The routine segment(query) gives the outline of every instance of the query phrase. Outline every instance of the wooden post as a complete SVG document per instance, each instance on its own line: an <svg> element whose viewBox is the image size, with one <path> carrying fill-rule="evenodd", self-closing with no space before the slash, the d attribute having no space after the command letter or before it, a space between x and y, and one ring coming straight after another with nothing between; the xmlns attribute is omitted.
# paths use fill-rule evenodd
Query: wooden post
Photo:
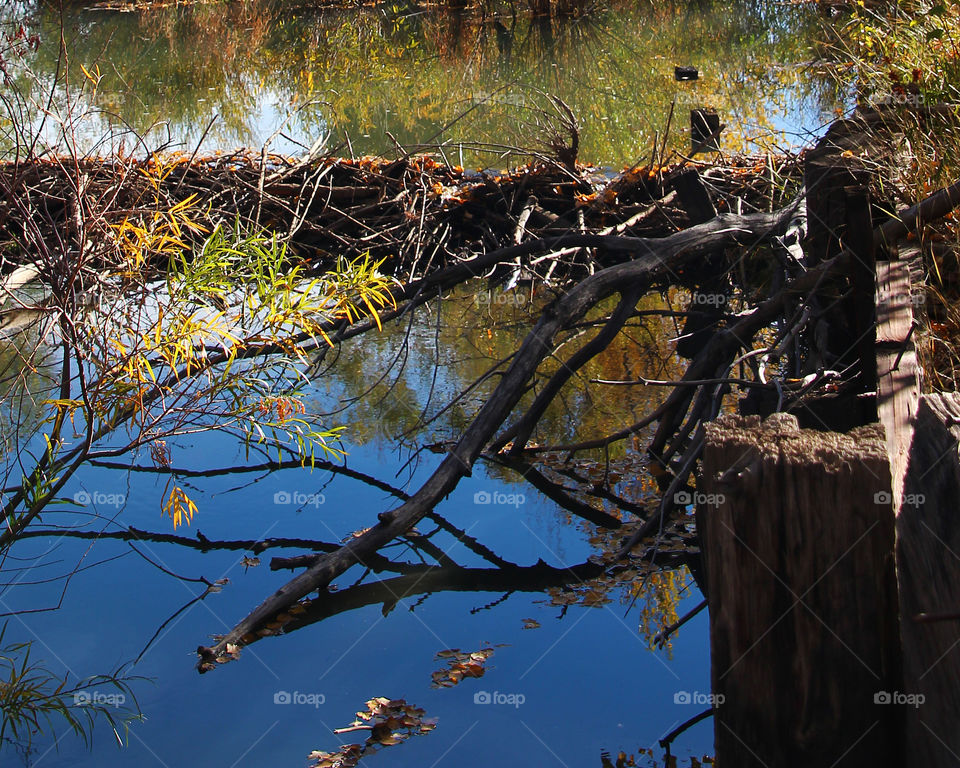
<svg viewBox="0 0 960 768"><path fill-rule="evenodd" d="M685 272L692 275L696 285L692 289L692 299L681 335L677 342L676 351L682 358L693 359L708 342L717 329L719 319L726 313L729 283L724 266L724 250L720 249L704 255L700 264L695 268L688 268ZM669 184L677 193L681 203L693 224L709 221L717 215L717 211L698 171L694 168L685 168L669 177Z"/></svg>
<svg viewBox="0 0 960 768"><path fill-rule="evenodd" d="M719 115L716 111L708 109L694 109L690 111L691 127L691 154L696 154L700 152L714 152L719 150L718 136L722 129Z"/></svg>
<svg viewBox="0 0 960 768"><path fill-rule="evenodd" d="M909 768L944 768L960 764L960 626L960 517L956 508L960 493L960 457L957 452L960 435L960 398L956 395L920 395L919 368L913 341L913 301L911 272L922 263L918 247L909 245L900 249L898 261L877 263L877 340L878 420L884 426L891 467L897 541L897 575L901 610L900 629L903 652L903 683L890 692L893 706L902 719L904 730L904 764Z"/></svg>
<svg viewBox="0 0 960 768"><path fill-rule="evenodd" d="M869 186L865 183L858 186L846 188L844 196L846 215L846 234L845 243L852 256L850 279L852 295L846 303L847 324L851 328L854 347L845 355L841 355L837 368L844 367L855 360L858 364L860 376L859 392L872 392L876 390L876 360L875 356L876 322L875 294L876 262L874 235L870 205Z"/></svg>
<svg viewBox="0 0 960 768"><path fill-rule="evenodd" d="M810 266L833 258L846 248L854 257L851 274L822 286L814 300L823 313L821 324L830 330L820 338L814 333L807 340L811 350L802 373L808 373L822 367L842 370L859 361L861 372L859 391L873 391L874 368L872 339L874 284L873 263L875 259L869 193L872 171L864 167L861 160L841 157L838 149L827 143L809 152L804 161L804 181L806 190L808 231L806 251ZM848 297L837 300L849 291Z"/></svg>
<svg viewBox="0 0 960 768"><path fill-rule="evenodd" d="M877 261L876 266L876 364L878 421L884 428L888 453L890 458L894 510L898 511L914 428L913 423L917 410L919 395L919 370L912 337L913 327L911 296L910 258L896 261Z"/></svg>
<svg viewBox="0 0 960 768"><path fill-rule="evenodd" d="M702 478L698 485L697 516L710 613L712 681L718 704L714 713L717 764L736 768L891 767L900 765L896 708L883 704L883 694L897 689L900 663L889 462L880 426L862 426L846 434L799 429L793 416L779 413L762 422L758 417L725 416L707 425Z"/></svg>
<svg viewBox="0 0 960 768"><path fill-rule="evenodd" d="M960 763L960 630L960 515L957 505L960 495L960 460L957 449L960 436L960 396L955 394L923 395L919 404L896 526L898 579L900 592L904 679L897 709L906 722L904 764L909 768L953 768Z"/></svg>

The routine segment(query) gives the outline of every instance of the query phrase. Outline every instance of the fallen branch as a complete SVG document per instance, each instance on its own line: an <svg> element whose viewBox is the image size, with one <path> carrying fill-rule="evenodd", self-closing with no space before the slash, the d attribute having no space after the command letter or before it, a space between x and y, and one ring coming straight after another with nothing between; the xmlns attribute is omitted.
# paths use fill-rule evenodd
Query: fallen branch
<svg viewBox="0 0 960 768"><path fill-rule="evenodd" d="M455 488L461 478L470 475L477 457L515 407L543 359L552 351L557 333L579 320L597 303L614 294L641 291L699 256L731 245L755 245L783 232L794 214L792 206L773 214L721 215L708 222L660 239L603 237L571 234L559 240L574 240L579 245L634 253L634 260L604 269L586 278L544 310L535 327L530 331L497 387L457 443L423 486L399 507L380 513L378 524L320 560L277 590L242 620L212 648L200 647L198 667L202 672L211 668L210 658L231 658L226 645L238 646L262 624L313 591L326 587L332 580L414 526ZM517 250L535 251L535 245L529 242L501 252ZM548 244L540 240L540 248Z"/></svg>

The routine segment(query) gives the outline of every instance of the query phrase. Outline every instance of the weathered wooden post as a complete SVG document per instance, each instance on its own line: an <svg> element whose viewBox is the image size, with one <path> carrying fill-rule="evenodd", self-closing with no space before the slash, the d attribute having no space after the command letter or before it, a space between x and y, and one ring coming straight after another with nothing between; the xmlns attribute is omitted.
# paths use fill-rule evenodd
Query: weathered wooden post
<svg viewBox="0 0 960 768"><path fill-rule="evenodd" d="M920 395L920 368L914 343L914 309L925 302L911 288L922 283L922 259L916 244L896 245L906 229L892 220L875 229L869 192L874 172L858 159L865 134L852 122L843 122L806 158L805 171L809 233L805 248L812 263L844 254L844 275L805 300L821 315L818 328L808 336L801 372L827 366L857 371L858 386L844 404L871 402L870 423L841 434L829 411L811 408L800 413L825 431L803 431L790 415L725 417L706 427L697 515L711 625L712 678L719 705L714 711L717 761L721 766L892 766L935 768L960 765L960 482L960 395ZM917 220L917 211L901 213L902 222ZM941 201L954 205L952 187ZM767 407L761 398L754 398L757 412Z"/></svg>
<svg viewBox="0 0 960 768"><path fill-rule="evenodd" d="M960 496L960 425L960 398L954 394L920 396L919 368L913 342L913 307L922 305L923 295L914 295L912 273L923 263L917 247L900 248L898 261L877 262L877 343L878 417L884 427L891 464L894 509L896 513L897 561L903 665L903 683L889 693L904 732L903 763L910 768L944 768L960 765L960 605L960 515L956 506Z"/></svg>
<svg viewBox="0 0 960 768"><path fill-rule="evenodd" d="M697 512L710 614L712 682L718 704L714 713L717 764L743 768L899 766L897 712L883 697L896 689L901 676L894 560L894 528L888 455L880 425L860 427L847 434L800 429L794 416L777 413L762 422L759 417L726 416L707 426Z"/></svg>
<svg viewBox="0 0 960 768"><path fill-rule="evenodd" d="M960 396L955 394L923 395L918 406L896 526L898 577L900 592L904 679L897 705L905 720L905 765L909 768L951 768L960 764L960 577L960 459L957 446L960 439Z"/></svg>

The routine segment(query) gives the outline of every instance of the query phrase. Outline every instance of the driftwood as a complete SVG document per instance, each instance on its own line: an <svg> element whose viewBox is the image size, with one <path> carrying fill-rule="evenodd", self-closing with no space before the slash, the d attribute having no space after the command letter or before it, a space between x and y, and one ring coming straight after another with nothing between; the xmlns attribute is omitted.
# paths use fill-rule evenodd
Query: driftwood
<svg viewBox="0 0 960 768"><path fill-rule="evenodd" d="M401 506L379 514L380 523L335 552L326 555L274 593L249 614L212 648L200 647L200 671L212 669L211 660L229 656L226 648L242 645L242 639L278 613L315 590L325 587L331 580L412 527L454 489L461 477L470 475L474 462L517 404L527 384L553 346L556 333L581 319L598 302L616 293L635 295L699 256L727 245L746 244L753 246L768 238L783 234L795 214L792 207L771 214L736 215L728 214L662 239L625 238L598 238L588 241L593 247L616 247L634 253L634 260L605 269L581 281L542 312L540 320L527 336L495 390L460 439L425 484ZM509 248L486 257L502 259Z"/></svg>

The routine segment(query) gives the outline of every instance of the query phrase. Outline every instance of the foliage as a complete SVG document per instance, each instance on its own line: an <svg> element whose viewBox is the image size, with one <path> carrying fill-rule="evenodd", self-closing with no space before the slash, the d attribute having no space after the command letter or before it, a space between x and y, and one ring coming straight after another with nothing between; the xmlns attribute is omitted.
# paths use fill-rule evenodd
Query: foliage
<svg viewBox="0 0 960 768"><path fill-rule="evenodd" d="M143 162L119 152L114 158L117 182L105 194L89 192L81 137L104 80L97 66L69 66L61 49L52 82L29 67L38 46L26 32L15 31L0 55L5 94L0 99L0 121L9 149L0 195L27 220L16 250L33 255L38 281L15 296L18 312L32 312L40 321L2 346L6 374L0 387L0 414L16 436L1 456L0 554L3 558L51 505L69 503L60 496L76 472L90 460L147 453L157 466L171 466L180 438L206 431L226 431L253 447L311 463L318 452L336 458L345 454L339 443L342 427L327 427L301 398L319 351L329 348L331 329L366 320L380 327L379 312L393 307L392 282L377 271L381 264L363 255L319 276L309 276L284 241L244 222L213 222L206 202L194 195L173 201L162 184L185 160L153 152ZM70 683L31 657L29 643L0 648L0 734L26 750L39 731L66 723L70 730L89 741L96 720L106 719L114 730L140 717L121 708L136 699L122 670ZM30 168L43 162L59 165L68 216L39 204L19 185ZM174 475L156 502L175 527L188 523L201 510Z"/></svg>
<svg viewBox="0 0 960 768"><path fill-rule="evenodd" d="M665 629L678 621L677 609L684 593L692 581L688 570L684 568L679 570L665 570L651 573L634 585L633 590L635 596L641 603L639 629L650 651L659 646L657 636ZM668 640L664 646L669 654L672 650L672 642Z"/></svg>
<svg viewBox="0 0 960 768"><path fill-rule="evenodd" d="M910 2L873 6L857 0L849 17L841 26L837 42L841 55L850 61L855 69L858 99L863 103L914 106L957 101L960 96L960 9L953 3L925 2Z"/></svg>
<svg viewBox="0 0 960 768"><path fill-rule="evenodd" d="M262 444L305 461L312 461L317 451L337 457L344 452L335 445L342 428L324 428L296 396L298 388L308 381L309 350L331 343L324 328L334 321L354 322L392 305L390 283L367 257L340 263L338 269L319 278L306 278L277 237L251 233L238 223L231 230L217 225L192 257L180 233L188 227L194 234L205 229L187 217L191 206L175 206L169 210L124 218L124 231L137 234L118 241L116 280L108 276L102 287L113 289L111 299L101 296L99 307L79 319L70 318L71 342L83 364L72 397L51 399L48 423L58 426L68 414L76 432L85 430L91 441L123 432L126 442L122 451L134 451L188 431L229 430L239 432L248 444ZM177 526L190 520L197 508L180 487L172 487L162 509ZM146 286L129 267L151 263L166 256L171 262L164 282ZM49 501L56 485L47 472L30 479L30 499ZM64 466L58 454L73 455L54 429L46 455L54 467Z"/></svg>
<svg viewBox="0 0 960 768"><path fill-rule="evenodd" d="M960 178L960 124L956 118L960 96L960 7L956 4L913 0L872 6L859 0L836 30L830 29L831 41L828 52L836 64L835 77L854 84L856 102L861 106L885 109L889 117L897 120L907 139L911 160L901 168L899 182L908 201L917 201ZM960 319L955 310L960 289L953 276L957 273L960 232L955 212L922 234L922 246L928 260L930 279L927 294L927 325L918 337L918 349L928 384L939 390L955 389L960 379Z"/></svg>

